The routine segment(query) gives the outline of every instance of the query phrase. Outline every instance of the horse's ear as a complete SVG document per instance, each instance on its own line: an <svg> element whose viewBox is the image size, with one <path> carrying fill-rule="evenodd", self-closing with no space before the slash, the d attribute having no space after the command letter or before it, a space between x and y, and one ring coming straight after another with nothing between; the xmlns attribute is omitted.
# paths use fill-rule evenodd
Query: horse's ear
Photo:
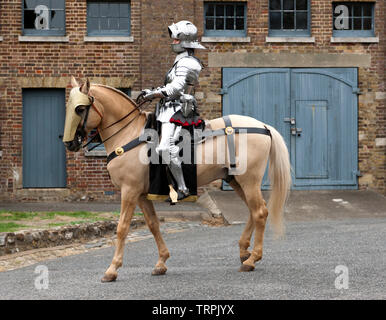
<svg viewBox="0 0 386 320"><path fill-rule="evenodd" d="M78 82L74 76L71 76L71 86L74 87L78 87L80 86Z"/></svg>
<svg viewBox="0 0 386 320"><path fill-rule="evenodd" d="M90 87L90 83L88 77L86 81L84 84L83 83L80 89L81 92L85 94L88 94Z"/></svg>

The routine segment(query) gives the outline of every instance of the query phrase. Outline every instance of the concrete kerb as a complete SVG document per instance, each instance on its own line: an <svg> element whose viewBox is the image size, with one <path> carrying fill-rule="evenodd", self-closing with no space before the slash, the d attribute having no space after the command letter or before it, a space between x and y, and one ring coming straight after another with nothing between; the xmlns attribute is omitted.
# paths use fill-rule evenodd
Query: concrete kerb
<svg viewBox="0 0 386 320"><path fill-rule="evenodd" d="M108 236L115 235L118 221L98 221L100 222L88 223L84 223L75 225L58 227L47 229L24 230L16 232L8 232L0 233L0 256L36 249L53 247L77 243L81 243ZM141 217L139 218L135 217L131 223L131 228L134 229L145 225L145 220Z"/></svg>

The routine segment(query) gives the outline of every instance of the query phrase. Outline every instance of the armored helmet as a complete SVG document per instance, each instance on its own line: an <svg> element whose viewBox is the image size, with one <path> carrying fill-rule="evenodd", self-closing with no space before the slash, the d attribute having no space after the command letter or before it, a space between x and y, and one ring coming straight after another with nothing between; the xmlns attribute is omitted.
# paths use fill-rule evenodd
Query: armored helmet
<svg viewBox="0 0 386 320"><path fill-rule="evenodd" d="M197 29L195 25L188 21L184 20L173 24L168 27L169 34L172 39L180 40L180 43L176 44L172 44L172 50L176 53L180 53L184 51L189 48L194 49L207 49L199 43L197 39Z"/></svg>

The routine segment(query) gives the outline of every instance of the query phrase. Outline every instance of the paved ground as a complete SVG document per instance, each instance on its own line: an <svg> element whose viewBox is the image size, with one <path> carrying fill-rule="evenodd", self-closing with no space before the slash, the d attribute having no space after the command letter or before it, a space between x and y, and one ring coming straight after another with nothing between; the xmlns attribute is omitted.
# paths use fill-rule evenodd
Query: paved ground
<svg viewBox="0 0 386 320"><path fill-rule="evenodd" d="M233 193L209 192L215 202L229 221L235 224L228 227L214 228L191 222L184 224L179 233L165 234L165 239L172 256L167 264L169 269L165 276L155 277L150 275L157 258L156 247L152 238L145 235L143 240L127 244L123 267L116 282L103 285L100 280L111 261L114 248L110 247L91 251L86 253L43 262L21 269L0 273L0 299L386 299L386 198L370 191L292 191L286 211L287 227L287 238L282 241L273 241L271 231L267 228L263 260L256 264L256 270L251 273L239 273L238 241L244 226L236 221L243 221L247 215L246 207ZM197 216L203 209L197 204L187 204L172 207L157 203L158 212L178 215ZM68 210L116 211L120 204L90 204L68 204ZM37 276L34 272L37 265L47 265L49 273L49 289L37 290L34 285ZM338 265L348 269L348 289L336 290L335 281L338 276L334 271ZM10 204L16 211L22 208L63 210L63 205L39 204L32 206L24 204ZM0 208L5 208L4 202Z"/></svg>
<svg viewBox="0 0 386 320"><path fill-rule="evenodd" d="M324 190L322 191L291 191L285 210L285 216L287 221L311 221L317 219L335 219L377 217L386 217L386 198L376 192L365 190ZM216 203L222 213L229 222L246 222L248 217L248 209L239 197L235 196L233 192L211 191L209 193L211 197ZM264 199L269 200L269 192L263 192Z"/></svg>
<svg viewBox="0 0 386 320"><path fill-rule="evenodd" d="M320 219L339 219L347 217L354 217L358 218L386 216L386 198L375 192L364 190L325 190L323 191L291 191L285 212L286 219L290 221L298 221ZM120 202L37 202L33 203L13 202L0 202L0 210L23 211L81 211L112 212L120 210ZM246 222L248 215L248 209L240 198L232 191L209 191L210 196L227 220L231 223ZM164 202L154 202L157 213L161 216L169 217L186 218L190 220L200 220L202 215L209 211L198 203L192 203L188 202L172 206ZM263 192L263 196L267 201L269 198L269 192ZM141 212L137 206L136 212Z"/></svg>
<svg viewBox="0 0 386 320"><path fill-rule="evenodd" d="M115 283L101 284L100 279L111 260L113 248L102 249L75 256L66 257L40 263L47 266L49 271L49 289L37 291L34 285L35 279L38 275L34 273L36 265L12 271L0 273L0 299L386 299L386 284L385 275L386 265L385 218L348 219L346 220L326 220L287 223L287 239L280 241L273 241L269 229L266 233L264 259L256 265L256 270L251 273L238 273L239 264L237 242L242 231L243 225L233 225L229 227L214 228L192 223L185 232L164 235L172 255L168 263L169 270L165 276L153 277L151 272L157 256L153 238L127 244L123 266ZM348 267L348 289L337 290L334 284L337 276L334 271L339 264Z"/></svg>

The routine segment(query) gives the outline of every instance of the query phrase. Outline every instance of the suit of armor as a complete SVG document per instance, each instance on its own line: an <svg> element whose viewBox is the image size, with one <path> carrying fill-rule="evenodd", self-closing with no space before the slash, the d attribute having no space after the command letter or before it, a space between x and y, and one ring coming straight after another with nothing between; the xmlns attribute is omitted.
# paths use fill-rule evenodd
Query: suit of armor
<svg viewBox="0 0 386 320"><path fill-rule="evenodd" d="M156 150L168 164L171 172L178 185L178 199L181 200L189 195L189 191L185 184L181 164L179 157L179 147L175 145L183 125L194 125L198 124L198 115L195 110L196 105L196 101L194 97L194 88L197 83L202 66L199 60L193 56L194 49L204 49L197 41L197 28L191 23L187 21L183 21L169 26L169 33L172 39L179 40L172 44L172 49L177 55L173 65L166 75L164 86L158 88L153 90L144 90L144 98L150 100L156 98L161 98L158 108L157 120L162 123L161 132L161 140L159 145Z"/></svg>
<svg viewBox="0 0 386 320"><path fill-rule="evenodd" d="M166 94L166 98L162 101L157 119L159 121L163 123L169 122L171 118L177 111L181 110L182 104L187 101L189 101L195 104L194 92L194 88L198 82L198 78L202 67L200 61L193 56L189 55L187 51L185 51L177 55L173 66L166 75L165 80L165 86L159 89Z"/></svg>

